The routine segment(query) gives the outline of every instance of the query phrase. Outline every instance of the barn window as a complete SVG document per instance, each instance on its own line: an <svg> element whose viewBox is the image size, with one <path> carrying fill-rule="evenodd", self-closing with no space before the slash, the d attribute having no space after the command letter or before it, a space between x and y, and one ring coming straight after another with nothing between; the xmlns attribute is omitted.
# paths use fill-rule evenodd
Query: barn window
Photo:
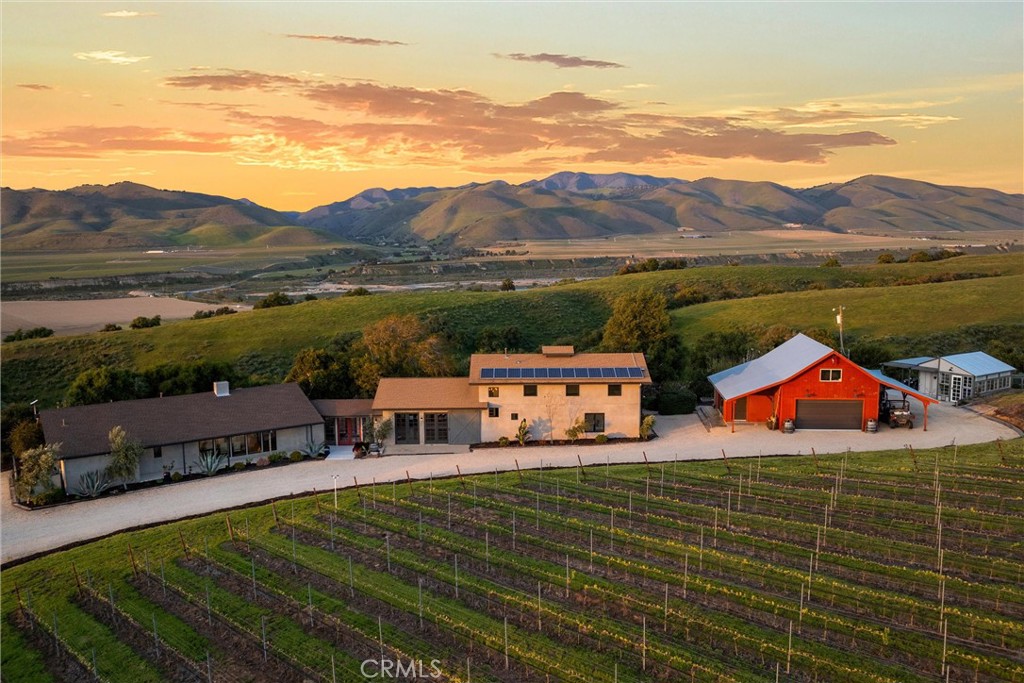
<svg viewBox="0 0 1024 683"><path fill-rule="evenodd" d="M820 381L825 382L840 382L842 379L842 369L820 369Z"/></svg>
<svg viewBox="0 0 1024 683"><path fill-rule="evenodd" d="M495 398L499 397L499 387L488 387L488 398Z"/></svg>

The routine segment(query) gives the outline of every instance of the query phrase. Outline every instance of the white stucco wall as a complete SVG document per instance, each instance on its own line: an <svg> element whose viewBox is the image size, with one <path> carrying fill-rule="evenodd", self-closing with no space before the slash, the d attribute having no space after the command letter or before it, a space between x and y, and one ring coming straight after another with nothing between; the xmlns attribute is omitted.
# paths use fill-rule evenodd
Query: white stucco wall
<svg viewBox="0 0 1024 683"><path fill-rule="evenodd" d="M565 440L565 430L588 413L603 413L605 417L605 435L611 438L638 437L640 416L640 384L621 384L622 396L608 396L608 384L596 384L580 384L580 396L566 396L566 384L537 384L537 396L524 396L523 385L498 385L498 397L489 397L489 386L479 385L480 401L498 409L499 415L493 418L484 413L481 426L481 441L496 441L504 435L513 441L522 419L526 419L533 440ZM583 438L593 438L597 433L587 432Z"/></svg>

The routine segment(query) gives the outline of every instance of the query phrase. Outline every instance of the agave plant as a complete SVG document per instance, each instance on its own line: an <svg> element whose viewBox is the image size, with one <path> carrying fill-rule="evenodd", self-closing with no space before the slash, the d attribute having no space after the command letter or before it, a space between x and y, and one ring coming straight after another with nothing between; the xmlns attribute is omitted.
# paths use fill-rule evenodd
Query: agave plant
<svg viewBox="0 0 1024 683"><path fill-rule="evenodd" d="M201 453L198 459L192 462L198 471L207 476L212 476L226 466L226 456L210 451Z"/></svg>
<svg viewBox="0 0 1024 683"><path fill-rule="evenodd" d="M105 491L110 486L110 482L105 472L101 470L93 470L80 475L77 487L73 494L93 498L97 497Z"/></svg>
<svg viewBox="0 0 1024 683"><path fill-rule="evenodd" d="M301 452L307 457L312 458L321 456L323 454L326 447L326 442L322 441L318 442L308 441L304 446Z"/></svg>

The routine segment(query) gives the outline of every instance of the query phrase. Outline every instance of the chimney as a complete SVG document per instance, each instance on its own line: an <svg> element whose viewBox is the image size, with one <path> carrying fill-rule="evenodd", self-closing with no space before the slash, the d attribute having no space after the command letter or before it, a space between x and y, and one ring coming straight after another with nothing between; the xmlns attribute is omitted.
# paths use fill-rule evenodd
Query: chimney
<svg viewBox="0 0 1024 683"><path fill-rule="evenodd" d="M225 397L230 396L229 381L219 381L213 383L213 389L215 396L220 397Z"/></svg>

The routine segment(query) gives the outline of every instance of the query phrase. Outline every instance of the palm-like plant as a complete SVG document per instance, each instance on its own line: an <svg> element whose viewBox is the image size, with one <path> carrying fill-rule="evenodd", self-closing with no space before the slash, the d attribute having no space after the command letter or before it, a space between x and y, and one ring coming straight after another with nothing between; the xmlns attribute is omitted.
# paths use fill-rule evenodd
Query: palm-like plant
<svg viewBox="0 0 1024 683"><path fill-rule="evenodd" d="M213 451L210 451L201 453L198 459L193 461L193 465L203 474L210 477L226 466L226 456L217 453Z"/></svg>
<svg viewBox="0 0 1024 683"><path fill-rule="evenodd" d="M525 446L525 443L530 440L532 436L529 429L528 430L527 420L524 418L519 425L516 436L517 441L519 442L520 446Z"/></svg>
<svg viewBox="0 0 1024 683"><path fill-rule="evenodd" d="M105 491L110 486L110 482L105 472L101 470L93 470L80 475L77 489L71 493L78 495L93 498L97 497Z"/></svg>

